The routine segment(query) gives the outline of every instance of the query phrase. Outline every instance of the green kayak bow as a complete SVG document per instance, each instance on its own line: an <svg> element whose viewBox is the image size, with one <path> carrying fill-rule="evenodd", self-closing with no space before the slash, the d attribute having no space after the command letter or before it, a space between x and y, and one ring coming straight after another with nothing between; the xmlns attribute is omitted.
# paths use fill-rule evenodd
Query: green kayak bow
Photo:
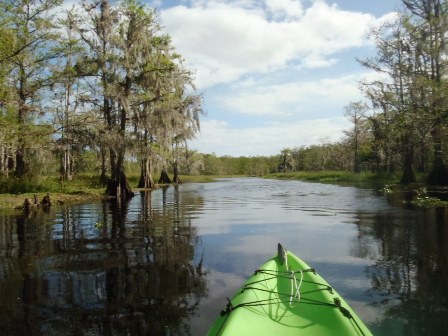
<svg viewBox="0 0 448 336"><path fill-rule="evenodd" d="M229 302L209 330L208 335L230 335L234 336L243 335L277 335L286 336L290 335L327 336L342 335L346 336L355 335L372 335L366 326L338 293L312 268L292 253L284 249L279 243L278 253L264 264L246 281L241 289Z"/></svg>

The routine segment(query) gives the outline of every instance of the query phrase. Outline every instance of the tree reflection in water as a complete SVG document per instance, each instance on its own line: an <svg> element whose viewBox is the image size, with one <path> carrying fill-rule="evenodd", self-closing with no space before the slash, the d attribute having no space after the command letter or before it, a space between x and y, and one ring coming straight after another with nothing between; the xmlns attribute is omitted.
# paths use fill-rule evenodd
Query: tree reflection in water
<svg viewBox="0 0 448 336"><path fill-rule="evenodd" d="M418 216L418 218L406 218L377 214L370 225L362 225L367 221L360 220L360 237L356 254L365 257L369 257L376 262L367 269L367 275L371 279L372 287L370 293L372 297L374 306L381 306L381 311L385 311L384 319L376 331L378 335L438 335L441 331L448 329L448 266L448 218L447 211L443 209L429 209L424 211L406 212L407 216Z"/></svg>
<svg viewBox="0 0 448 336"><path fill-rule="evenodd" d="M195 228L180 206L178 192L174 192L174 201L168 201L165 196L163 204L154 209L151 203L151 193L143 193L129 203L113 202L95 205L83 210L82 206L65 208L61 211L33 212L27 216L14 217L5 215L0 218L0 329L2 335L184 335L189 334L188 320L195 312L201 299L206 293L206 281L202 266L202 260L193 260L198 242Z"/></svg>

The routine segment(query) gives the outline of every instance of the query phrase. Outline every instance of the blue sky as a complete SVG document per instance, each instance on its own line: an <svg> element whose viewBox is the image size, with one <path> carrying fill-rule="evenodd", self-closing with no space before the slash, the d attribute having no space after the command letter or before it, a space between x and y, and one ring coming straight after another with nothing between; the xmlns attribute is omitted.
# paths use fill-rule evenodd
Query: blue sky
<svg viewBox="0 0 448 336"><path fill-rule="evenodd" d="M376 75L361 67L355 60L375 53L375 48L366 36L369 29L393 18L393 12L402 6L400 0L143 0L149 6L158 8L159 20L165 32L172 36L174 46L185 59L187 66L195 72L197 88L204 96L203 107L207 114L201 120L201 133L190 143L190 147L204 153L213 153L217 155L243 156L276 155L283 149L337 141L343 137L343 132L351 126L344 116L344 107L351 102L363 99L358 88L359 81L364 78L371 78Z"/></svg>

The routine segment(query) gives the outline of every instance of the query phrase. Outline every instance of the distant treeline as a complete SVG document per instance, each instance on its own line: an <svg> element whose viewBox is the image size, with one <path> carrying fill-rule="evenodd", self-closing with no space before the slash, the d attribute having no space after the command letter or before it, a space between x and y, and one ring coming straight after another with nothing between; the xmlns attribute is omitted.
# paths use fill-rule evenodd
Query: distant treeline
<svg viewBox="0 0 448 336"><path fill-rule="evenodd" d="M61 181L70 180L83 173L99 176L110 196L129 197L133 194L127 180L127 174L139 175L138 187L151 188L155 183L153 175L158 174L160 183L179 182L179 175L241 175L258 176L270 173L315 170L370 171L380 173L402 172L402 184L416 181L416 173L426 174L428 185L448 185L448 50L446 40L448 33L448 2L440 0L403 0L403 10L391 21L371 31L371 38L376 43L377 54L373 57L357 61L377 75L359 84L366 101L348 102L344 113L352 125L339 142L284 149L278 155L263 157L219 157L190 150L186 144L199 130L199 118L202 113L202 97L195 91L192 72L184 66L182 57L176 52L169 36L162 32L155 10L146 7L137 0L107 1L85 1L81 7L62 12L62 0L5 0L0 2L0 181L4 186L13 181L30 181L34 178L59 175Z"/></svg>
<svg viewBox="0 0 448 336"><path fill-rule="evenodd" d="M348 144L332 144L331 143L290 149L284 149L277 155L268 156L240 157L221 156L219 157L214 154L209 154L201 155L203 163L201 167L200 173L206 175L231 175L262 176L275 173L284 173L302 171L311 171L338 170L349 171L353 170L353 153ZM362 165L363 169L371 169L368 163Z"/></svg>

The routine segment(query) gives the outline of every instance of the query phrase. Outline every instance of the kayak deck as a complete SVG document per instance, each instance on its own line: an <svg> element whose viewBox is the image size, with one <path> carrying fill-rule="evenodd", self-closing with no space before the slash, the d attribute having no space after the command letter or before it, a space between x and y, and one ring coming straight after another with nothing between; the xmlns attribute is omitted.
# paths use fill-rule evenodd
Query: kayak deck
<svg viewBox="0 0 448 336"><path fill-rule="evenodd" d="M209 330L208 335L308 335L371 335L370 331L351 309L345 301L328 283L303 261L290 252L285 250L279 245L279 253L264 264L245 282L240 292L236 293L225 309Z"/></svg>

